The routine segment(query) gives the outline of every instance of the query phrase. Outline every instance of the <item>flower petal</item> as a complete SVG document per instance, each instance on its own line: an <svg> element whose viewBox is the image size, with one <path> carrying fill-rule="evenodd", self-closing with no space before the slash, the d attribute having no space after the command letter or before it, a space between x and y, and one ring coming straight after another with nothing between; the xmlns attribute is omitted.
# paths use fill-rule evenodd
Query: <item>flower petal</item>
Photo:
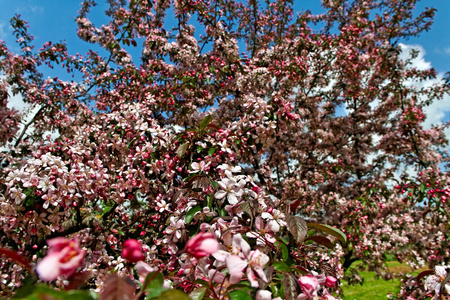
<svg viewBox="0 0 450 300"><path fill-rule="evenodd" d="M229 273L231 275L230 280L231 284L237 283L241 280L243 273L243 272L247 266L247 262L235 255L231 255L226 258L226 262Z"/></svg>
<svg viewBox="0 0 450 300"><path fill-rule="evenodd" d="M39 278L45 281L52 281L56 279L60 275L59 260L59 256L57 255L50 255L50 254L45 257L37 264L36 271L39 276Z"/></svg>

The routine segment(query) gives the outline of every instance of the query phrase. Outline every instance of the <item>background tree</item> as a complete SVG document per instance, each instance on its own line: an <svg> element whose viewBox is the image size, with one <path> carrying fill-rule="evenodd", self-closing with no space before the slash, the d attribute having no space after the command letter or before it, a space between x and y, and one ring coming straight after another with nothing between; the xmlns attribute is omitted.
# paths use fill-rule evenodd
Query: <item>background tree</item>
<svg viewBox="0 0 450 300"><path fill-rule="evenodd" d="M113 268L123 273L129 272L120 259L120 245L125 237L140 239L145 244L146 258L166 274L182 269L186 272L173 283L188 289L198 266L185 257L176 257L189 237L200 230L211 230L227 246L228 232L259 236L251 245L291 265L339 278L341 266L335 264L339 257L345 270L358 258L381 274L385 255L389 253L418 265L448 262L448 214L449 178L439 167L446 161L443 127L423 129L424 107L441 98L450 90L447 79L428 88L416 89L408 83L437 77L434 70L417 70L399 58L399 40L430 29L434 10L428 9L416 17L413 13L415 0L387 1L322 1L326 13L316 16L307 11L294 15L292 1L173 1L108 1L110 23L97 28L88 18L94 1L84 1L76 19L79 38L101 46L105 55L92 51L83 56L69 54L64 43L47 43L36 51L25 21L16 16L10 21L23 52L14 55L1 43L2 99L2 114L15 125L19 116L6 110L7 92L21 94L37 111L21 130L7 126L1 143L13 138L13 146L2 153L1 186L1 245L18 251L34 260L44 254L43 248L47 239L77 233L87 252L83 269L99 275L92 285L101 288L107 271ZM304 240L302 221L293 216L301 216L309 223L330 225L325 231L341 239L344 245L332 247L329 239L313 238L318 244L331 247L334 251L320 254ZM3 290L13 289L24 278L23 270L6 260L2 262ZM52 67L59 65L80 80L45 79L41 71L44 65ZM45 138L49 130L60 133L56 141ZM131 54L141 50L139 64ZM295 297L301 291L298 287L291 290ZM333 227L341 229L347 236L341 236Z"/></svg>

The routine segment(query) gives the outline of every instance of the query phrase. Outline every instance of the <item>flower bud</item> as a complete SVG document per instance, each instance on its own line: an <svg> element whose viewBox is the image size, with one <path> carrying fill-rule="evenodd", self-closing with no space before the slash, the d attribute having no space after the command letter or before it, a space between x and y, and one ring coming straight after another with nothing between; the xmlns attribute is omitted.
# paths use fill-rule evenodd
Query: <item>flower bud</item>
<svg viewBox="0 0 450 300"><path fill-rule="evenodd" d="M325 281L325 285L330 288L331 288L335 287L337 280L335 277L331 276L327 276Z"/></svg>
<svg viewBox="0 0 450 300"><path fill-rule="evenodd" d="M219 244L216 239L214 234L210 233L204 233L200 232L186 243L185 250L187 253L193 256L198 259L207 256L216 252L219 250Z"/></svg>
<svg viewBox="0 0 450 300"><path fill-rule="evenodd" d="M122 256L124 258L130 262L134 263L140 261L144 259L144 254L143 256L142 248L138 240L133 239L129 239L125 241L123 245Z"/></svg>

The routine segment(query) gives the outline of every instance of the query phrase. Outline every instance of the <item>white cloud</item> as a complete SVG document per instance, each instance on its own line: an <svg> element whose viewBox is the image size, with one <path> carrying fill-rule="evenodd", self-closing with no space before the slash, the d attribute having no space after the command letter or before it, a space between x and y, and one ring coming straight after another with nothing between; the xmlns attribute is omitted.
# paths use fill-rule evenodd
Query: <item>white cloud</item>
<svg viewBox="0 0 450 300"><path fill-rule="evenodd" d="M10 89L8 89L8 96L9 94L7 105L8 108L13 108L19 111L23 115L21 122L19 131L16 136L18 136L23 129L25 125L31 121L34 117L38 111L41 105L31 105L23 101L23 98L21 94L14 95ZM46 132L43 136L50 134L53 140L59 137L59 132ZM29 133L33 131L33 126L30 126L26 132ZM0 151L3 151L7 149L7 147L1 147ZM3 80L5 77L0 75L0 80Z"/></svg>
<svg viewBox="0 0 450 300"><path fill-rule="evenodd" d="M450 54L450 45L449 47L441 48L436 48L434 49L434 53L441 54L446 54L446 55Z"/></svg>
<svg viewBox="0 0 450 300"><path fill-rule="evenodd" d="M42 14L44 12L44 8L41 6L30 6L29 9L33 12L31 13L38 14Z"/></svg>
<svg viewBox="0 0 450 300"><path fill-rule="evenodd" d="M22 96L19 94L12 96L12 94L10 90L9 93L10 97L8 98L8 102L7 107L9 108L13 108L19 111L20 112L24 112L29 106L29 104L25 103L23 100Z"/></svg>
<svg viewBox="0 0 450 300"><path fill-rule="evenodd" d="M436 125L440 124L444 121L446 116L450 114L450 96L446 94L441 100L435 100L431 105L424 108L424 112L426 116L426 119L424 123L424 128L427 129L431 128L432 125ZM418 51L417 57L411 60L411 64L410 67L414 67L420 70L424 70L428 69L432 67L431 63L425 60L426 52L422 46L418 45L408 45L400 44L402 51L400 58L406 60L409 56L410 51L414 49L414 50ZM411 86L414 86L418 88L424 88L439 84L442 82L444 74L442 73L438 73L435 79L426 80L421 82L411 82L407 83ZM450 139L450 128L445 132L447 137Z"/></svg>
<svg viewBox="0 0 450 300"><path fill-rule="evenodd" d="M431 68L432 66L430 62L425 61L425 57L426 53L425 49L420 45L407 45L400 43L399 45L401 49L400 59L404 60L405 61L409 59L413 50L418 51L417 57L411 60L412 65L410 66L416 68L420 70L425 70Z"/></svg>

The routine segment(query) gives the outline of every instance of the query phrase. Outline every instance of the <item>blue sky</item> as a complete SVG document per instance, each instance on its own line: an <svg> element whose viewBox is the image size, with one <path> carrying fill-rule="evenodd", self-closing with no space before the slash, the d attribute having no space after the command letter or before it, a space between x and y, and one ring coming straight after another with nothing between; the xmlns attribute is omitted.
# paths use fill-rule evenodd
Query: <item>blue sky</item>
<svg viewBox="0 0 450 300"><path fill-rule="evenodd" d="M23 19L29 22L30 27L29 31L35 38L35 45L39 48L47 41L58 42L65 39L70 54L80 53L85 54L88 49L99 50L91 45L79 40L76 34L76 26L75 19L81 0L21 0L9 1L3 0L0 12L0 40L4 40L12 51L17 53L19 49L15 44L15 39L12 35L12 30L9 24L10 18L16 14L20 13ZM450 70L450 0L422 0L417 6L416 10L421 11L425 6L434 7L438 10L435 16L435 22L431 30L416 38L402 41L404 50L415 47L421 50L421 54L415 61L416 66L425 68L435 67L440 75ZM443 121L448 122L450 118L450 97L447 97L429 108L427 121L428 125ZM296 9L306 8L315 13L321 13L320 0L297 0ZM100 6L93 9L92 14L95 26L108 22L103 13L106 1L98 0ZM14 107L21 108L20 100L16 98L9 103ZM58 75L53 72L47 75L54 76ZM447 135L450 137L450 130Z"/></svg>
<svg viewBox="0 0 450 300"><path fill-rule="evenodd" d="M30 27L30 31L35 37L38 46L49 40L56 41L65 40L69 48L69 52L78 52L82 54L93 45L88 45L77 38L76 33L76 25L74 21L76 15L81 1L77 0L42 0L38 1L34 0L21 0L9 1L3 0L2 7L0 11L0 39L5 40L10 48L14 51L14 39L11 34L11 29L9 25L9 19L16 14L20 13L23 19L29 22ZM435 22L431 31L423 33L420 37L404 41L405 44L417 44L422 46L426 53L425 59L440 72L450 71L450 0L423 0L418 4L417 9L420 10L427 6L438 8L435 18ZM321 12L319 0L303 0L297 2L296 8L300 8L305 7L311 9L313 13L317 13ZM107 20L102 17L103 11L101 6L94 9L96 21ZM99 0L99 4L105 2Z"/></svg>

